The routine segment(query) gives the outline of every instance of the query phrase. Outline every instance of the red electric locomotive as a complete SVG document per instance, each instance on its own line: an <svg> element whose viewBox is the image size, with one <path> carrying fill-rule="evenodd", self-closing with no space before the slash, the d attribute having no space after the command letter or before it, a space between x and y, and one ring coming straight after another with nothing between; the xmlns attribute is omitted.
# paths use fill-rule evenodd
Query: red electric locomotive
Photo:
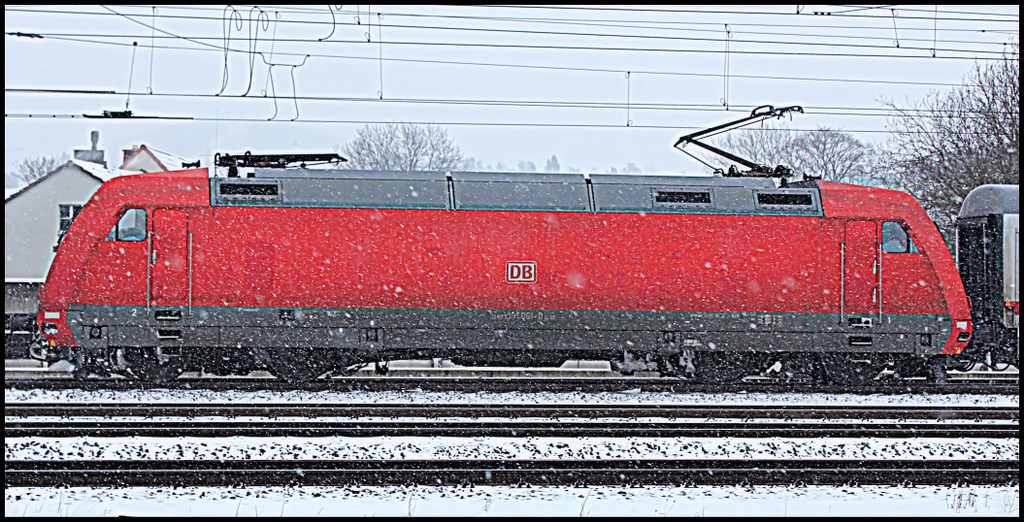
<svg viewBox="0 0 1024 522"><path fill-rule="evenodd" d="M769 177L710 177L412 172L256 168L253 177L211 177L206 169L118 177L104 184L82 210L62 242L40 294L39 321L51 358L73 360L80 372L114 371L162 382L190 370L227 374L264 368L289 381L303 381L365 363L398 359L441 357L472 365L558 364L567 359L605 359L621 371L652 370L714 383L733 380L781 361L790 370L820 372L838 382L863 383L890 367L905 375L919 375L965 349L972 331L971 314L957 268L937 229L917 201L903 192L813 180L779 186Z"/></svg>

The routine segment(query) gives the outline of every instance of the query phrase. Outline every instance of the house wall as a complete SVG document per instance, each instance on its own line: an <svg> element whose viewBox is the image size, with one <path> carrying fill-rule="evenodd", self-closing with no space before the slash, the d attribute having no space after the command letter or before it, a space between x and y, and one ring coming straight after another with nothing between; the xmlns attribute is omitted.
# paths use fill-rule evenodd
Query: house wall
<svg viewBox="0 0 1024 522"><path fill-rule="evenodd" d="M147 153L143 152L134 155L119 167L122 170L127 170L143 172L161 172L166 170L162 166Z"/></svg>
<svg viewBox="0 0 1024 522"><path fill-rule="evenodd" d="M84 204L100 186L102 182L72 164L57 171L5 201L5 282L42 282L45 278L55 254L53 248L57 243L60 221L59 204Z"/></svg>

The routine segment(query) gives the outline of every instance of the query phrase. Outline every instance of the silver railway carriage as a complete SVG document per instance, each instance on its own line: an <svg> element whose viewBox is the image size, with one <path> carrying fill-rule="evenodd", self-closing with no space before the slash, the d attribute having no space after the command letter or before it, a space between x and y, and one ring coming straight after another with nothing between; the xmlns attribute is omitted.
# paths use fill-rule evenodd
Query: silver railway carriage
<svg viewBox="0 0 1024 522"><path fill-rule="evenodd" d="M1009 364L1018 366L1019 356L1019 185L982 185L972 190L964 200L956 222L956 259L966 292L970 300L975 330L971 343L965 352L971 360L982 360L997 369Z"/></svg>

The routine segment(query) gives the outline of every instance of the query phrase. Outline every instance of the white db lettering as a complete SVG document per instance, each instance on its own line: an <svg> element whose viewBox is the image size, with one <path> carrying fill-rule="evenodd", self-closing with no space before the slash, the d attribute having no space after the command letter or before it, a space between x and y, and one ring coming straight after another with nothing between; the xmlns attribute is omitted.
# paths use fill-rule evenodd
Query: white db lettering
<svg viewBox="0 0 1024 522"><path fill-rule="evenodd" d="M537 274L536 263L531 261L508 261L506 273L508 282L517 283L526 283L535 282Z"/></svg>

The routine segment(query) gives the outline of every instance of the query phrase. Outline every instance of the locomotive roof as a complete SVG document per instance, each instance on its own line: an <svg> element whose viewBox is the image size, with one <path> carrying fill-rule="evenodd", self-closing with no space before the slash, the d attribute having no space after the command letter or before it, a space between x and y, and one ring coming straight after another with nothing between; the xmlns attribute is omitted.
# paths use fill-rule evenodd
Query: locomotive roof
<svg viewBox="0 0 1024 522"><path fill-rule="evenodd" d="M982 217L993 214L999 215L1006 214L1019 214L1019 185L1008 185L991 184L979 186L970 191L964 200L958 218Z"/></svg>
<svg viewBox="0 0 1024 522"><path fill-rule="evenodd" d="M289 169L257 168L254 175L258 178L301 179L347 179L378 180L428 180L445 181L449 175L454 180L463 181L565 183L583 183L588 176L592 183L635 184L647 185L656 184L675 184L717 186L739 186L765 188L774 188L776 184L767 178L755 178L704 176L684 176L629 174L597 174L563 173L468 171L449 172L441 171L383 171L340 169Z"/></svg>
<svg viewBox="0 0 1024 522"><path fill-rule="evenodd" d="M614 212L659 212L822 215L820 191L814 186L777 188L771 179L709 176L694 176L503 172L377 171L256 168L253 178L210 178L213 205L282 206L470 210L500 210Z"/></svg>

